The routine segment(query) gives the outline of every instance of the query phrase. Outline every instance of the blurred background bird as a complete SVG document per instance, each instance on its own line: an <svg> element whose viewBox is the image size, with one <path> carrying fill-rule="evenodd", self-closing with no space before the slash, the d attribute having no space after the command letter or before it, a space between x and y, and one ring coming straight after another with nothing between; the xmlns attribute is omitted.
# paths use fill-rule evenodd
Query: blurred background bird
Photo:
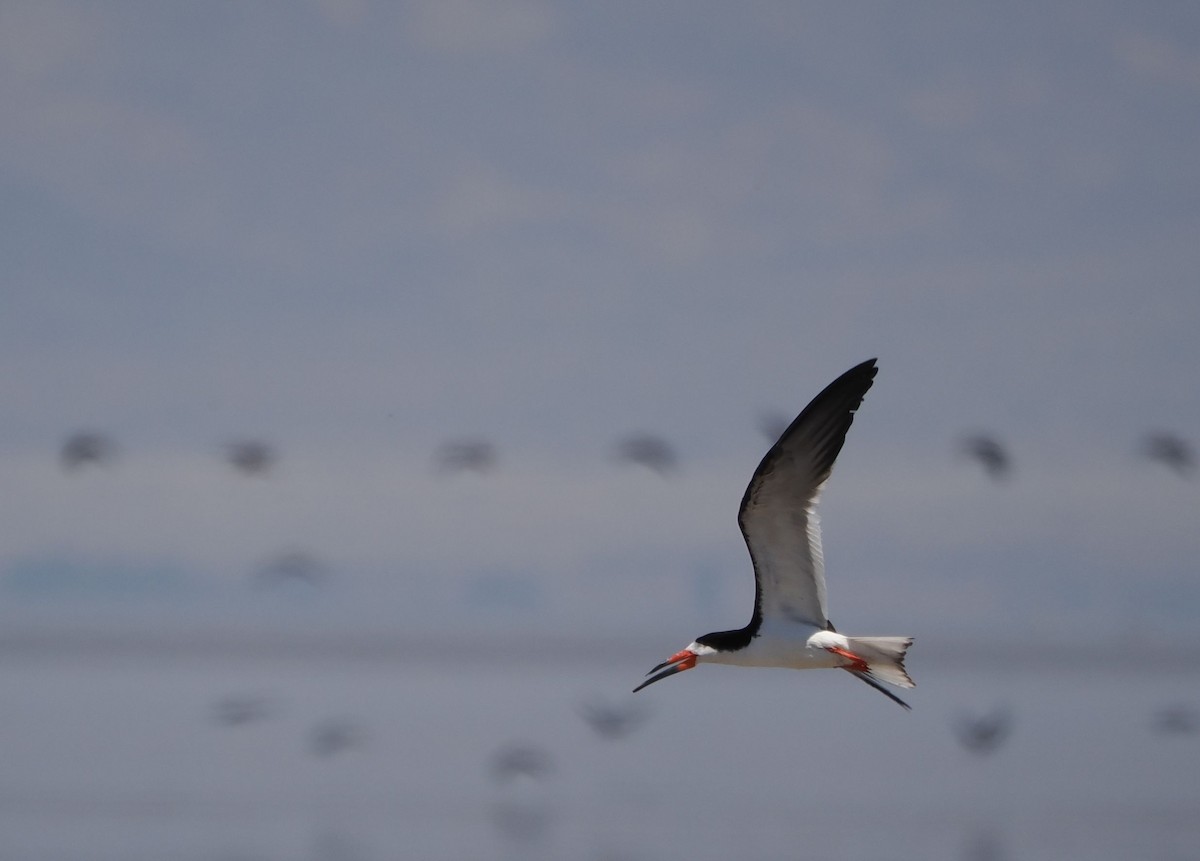
<svg viewBox="0 0 1200 861"><path fill-rule="evenodd" d="M983 433L976 433L964 437L960 444L960 449L963 454L977 462L981 466L988 477L994 480L1006 479L1011 473L1013 468L1012 459L1005 447L994 437Z"/></svg>
<svg viewBox="0 0 1200 861"><path fill-rule="evenodd" d="M272 704L266 697L254 694L231 694L220 699L213 705L213 717L220 724L231 727L241 727L262 720L272 713Z"/></svg>
<svg viewBox="0 0 1200 861"><path fill-rule="evenodd" d="M256 585L267 587L283 586L289 584L298 584L315 587L321 584L329 575L329 566L313 554L307 551L298 549L285 551L267 561L254 572L253 578Z"/></svg>
<svg viewBox="0 0 1200 861"><path fill-rule="evenodd" d="M1157 431L1146 434L1142 442L1141 451L1145 457L1166 467L1180 477L1190 477L1195 467L1195 459L1192 445L1178 435L1163 431Z"/></svg>
<svg viewBox="0 0 1200 861"><path fill-rule="evenodd" d="M258 476L267 474L276 463L277 457L275 450L270 444L260 440L247 439L232 442L226 445L226 457L228 462L239 472L245 475Z"/></svg>
<svg viewBox="0 0 1200 861"><path fill-rule="evenodd" d="M116 454L116 446L108 436L96 431L81 431L72 434L65 440L60 451L60 461L64 469L70 472L91 465L103 465L112 461Z"/></svg>
<svg viewBox="0 0 1200 861"><path fill-rule="evenodd" d="M1175 703L1163 707L1156 712L1153 719L1153 729L1158 733L1164 735L1190 735L1200 730L1200 713L1192 706L1182 703Z"/></svg>
<svg viewBox="0 0 1200 861"><path fill-rule="evenodd" d="M471 472L482 475L492 472L497 466L497 453L494 445L483 439L464 439L445 442L437 451L435 460L438 471L445 474Z"/></svg>
<svg viewBox="0 0 1200 861"><path fill-rule="evenodd" d="M366 732L359 723L349 718L339 717L322 720L309 731L309 748L311 753L318 757L328 758L362 746L366 739Z"/></svg>
<svg viewBox="0 0 1200 861"><path fill-rule="evenodd" d="M503 746L494 752L489 763L489 772L494 780L499 783L504 783L520 776L539 780L549 777L555 769L553 756L544 748L533 744L514 742Z"/></svg>
<svg viewBox="0 0 1200 861"><path fill-rule="evenodd" d="M1000 749L1010 736L1014 724L1012 712L1005 708L998 707L989 712L981 714L964 713L959 715L953 725L956 737L962 747L973 754L981 755L989 755Z"/></svg>
<svg viewBox="0 0 1200 861"><path fill-rule="evenodd" d="M587 724L599 737L612 740L624 738L639 728L649 716L649 709L644 704L631 700L619 704L592 698L581 703L578 708L579 714Z"/></svg>
<svg viewBox="0 0 1200 861"><path fill-rule="evenodd" d="M663 477L670 475L678 469L678 457L673 446L662 437L647 433L635 433L625 437L617 443L616 455L619 460L644 467Z"/></svg>

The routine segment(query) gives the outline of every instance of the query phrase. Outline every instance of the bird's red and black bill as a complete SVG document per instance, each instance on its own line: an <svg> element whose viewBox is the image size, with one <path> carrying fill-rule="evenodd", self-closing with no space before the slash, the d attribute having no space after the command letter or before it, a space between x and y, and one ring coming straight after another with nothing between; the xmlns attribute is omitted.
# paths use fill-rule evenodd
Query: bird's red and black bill
<svg viewBox="0 0 1200 861"><path fill-rule="evenodd" d="M635 693L653 683L685 670L693 668L696 664L697 655L687 649L677 653L666 661L654 667L647 673L650 677L633 689Z"/></svg>

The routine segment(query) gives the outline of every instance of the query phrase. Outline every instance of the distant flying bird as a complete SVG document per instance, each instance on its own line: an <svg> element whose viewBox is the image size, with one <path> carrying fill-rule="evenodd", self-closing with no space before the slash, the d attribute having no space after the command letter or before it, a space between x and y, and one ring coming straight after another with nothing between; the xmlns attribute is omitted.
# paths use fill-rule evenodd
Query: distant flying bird
<svg viewBox="0 0 1200 861"><path fill-rule="evenodd" d="M298 583L311 586L318 586L328 575L328 567L317 558L302 550L295 550L282 553L262 566L255 574L255 580L266 587L288 583Z"/></svg>
<svg viewBox="0 0 1200 861"><path fill-rule="evenodd" d="M594 699L582 703L578 710L581 716L596 734L604 738L616 740L627 736L641 726L648 716L648 710L638 704L632 702L621 705L615 705Z"/></svg>
<svg viewBox="0 0 1200 861"><path fill-rule="evenodd" d="M92 431L84 431L71 434L64 443L60 452L60 462L65 470L74 471L86 465L99 465L109 462L115 456L116 446L106 435Z"/></svg>
<svg viewBox="0 0 1200 861"><path fill-rule="evenodd" d="M738 520L752 559L756 583L755 603L751 622L742 629L705 634L652 670L635 691L701 663L794 668L842 668L908 709L909 705L881 685L881 681L909 689L914 686L903 665L912 637L856 637L839 634L827 617L821 536L816 511L819 495L829 477L855 413L878 372L873 358L847 371L816 396L767 453L753 475L741 503Z"/></svg>
<svg viewBox="0 0 1200 861"><path fill-rule="evenodd" d="M503 747L494 754L490 763L490 771L493 778L500 783L507 782L517 777L533 778L539 780L550 776L554 770L553 759L549 752L540 747L522 743L513 743Z"/></svg>
<svg viewBox="0 0 1200 861"><path fill-rule="evenodd" d="M999 749L1011 734L1013 723L1012 713L1005 709L997 709L989 713L981 715L963 714L955 721L954 728L957 739L966 750L979 755L987 755Z"/></svg>
<svg viewBox="0 0 1200 861"><path fill-rule="evenodd" d="M543 840L555 818L552 789L547 780L554 772L554 763L550 753L541 747L525 744L511 744L502 748L493 755L489 768L497 793L491 805L491 818L498 831L507 839L522 844L532 844Z"/></svg>
<svg viewBox="0 0 1200 861"><path fill-rule="evenodd" d="M1005 478L1011 473L1013 466L1011 457L1001 443L991 436L984 434L974 434L964 438L961 445L962 452L979 463L989 478L996 480Z"/></svg>
<svg viewBox="0 0 1200 861"><path fill-rule="evenodd" d="M214 705L214 717L218 722L232 727L246 725L267 717L271 711L270 703L263 697L252 695L233 695L223 698Z"/></svg>
<svg viewBox="0 0 1200 861"><path fill-rule="evenodd" d="M230 464L241 473L248 475L264 475L275 465L277 455L268 443L257 440L243 440L230 443L226 447L227 458Z"/></svg>
<svg viewBox="0 0 1200 861"><path fill-rule="evenodd" d="M365 734L360 726L348 719L337 718L324 721L313 728L309 737L310 749L314 755L321 757L329 757L362 745L365 740Z"/></svg>
<svg viewBox="0 0 1200 861"><path fill-rule="evenodd" d="M1154 718L1153 726L1156 732L1166 735L1183 735L1195 733L1200 729L1200 714L1193 708L1185 704L1177 703L1165 707L1159 710Z"/></svg>
<svg viewBox="0 0 1200 861"><path fill-rule="evenodd" d="M679 460L671 444L660 437L649 434L633 434L621 440L617 446L617 455L619 459L648 468L661 476L665 476L675 471Z"/></svg>
<svg viewBox="0 0 1200 861"><path fill-rule="evenodd" d="M1143 439L1142 452L1147 458L1161 463L1180 476L1189 476L1195 468L1195 459L1192 447L1187 441L1171 433L1159 431L1147 434Z"/></svg>
<svg viewBox="0 0 1200 861"><path fill-rule="evenodd" d="M495 469L497 458L495 448L491 443L481 440L460 440L445 443L438 451L436 460L439 471L446 473L467 472L474 472L482 475Z"/></svg>

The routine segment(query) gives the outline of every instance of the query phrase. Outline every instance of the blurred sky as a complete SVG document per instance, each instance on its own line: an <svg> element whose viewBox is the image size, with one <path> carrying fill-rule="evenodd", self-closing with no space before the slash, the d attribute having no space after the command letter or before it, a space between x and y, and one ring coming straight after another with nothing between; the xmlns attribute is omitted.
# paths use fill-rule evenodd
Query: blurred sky
<svg viewBox="0 0 1200 861"><path fill-rule="evenodd" d="M832 619L845 631L940 637L1193 639L1200 602L1200 486L1138 456L1139 436L1159 427L1199 442L1200 9L1188 2L918 3L485 2L105 3L31 1L0 6L0 399L0 616L9 624L261 622L406 631L532 630L659 635L671 650L706 631L747 621L753 585L734 515L745 483L768 444L757 428L765 414L794 414L839 372L874 355L881 366L823 502ZM681 467L667 478L614 460L614 445L628 433L655 433L674 443ZM1010 480L994 484L955 450L962 435L982 429L1006 443L1016 464ZM56 458L67 435L88 428L111 436L119 451L111 463L65 472ZM464 438L491 441L498 461L487 475L438 473L437 447ZM329 574L320 583L257 587L253 572L296 552L312 555ZM242 476L223 462L224 445L246 437L270 441L279 459L268 475Z"/></svg>

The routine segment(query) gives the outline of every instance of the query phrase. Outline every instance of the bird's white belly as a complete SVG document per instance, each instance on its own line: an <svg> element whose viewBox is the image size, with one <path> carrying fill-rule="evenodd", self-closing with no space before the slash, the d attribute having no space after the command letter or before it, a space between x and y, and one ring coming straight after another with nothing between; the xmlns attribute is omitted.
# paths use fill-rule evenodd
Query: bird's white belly
<svg viewBox="0 0 1200 861"><path fill-rule="evenodd" d="M845 648L847 644L845 638L839 634L814 628L799 628L792 626L773 631L765 626L757 636L743 649L715 654L706 658L714 662L745 666L776 667L798 669L834 668L846 665L848 661L843 657L827 650L831 646Z"/></svg>

